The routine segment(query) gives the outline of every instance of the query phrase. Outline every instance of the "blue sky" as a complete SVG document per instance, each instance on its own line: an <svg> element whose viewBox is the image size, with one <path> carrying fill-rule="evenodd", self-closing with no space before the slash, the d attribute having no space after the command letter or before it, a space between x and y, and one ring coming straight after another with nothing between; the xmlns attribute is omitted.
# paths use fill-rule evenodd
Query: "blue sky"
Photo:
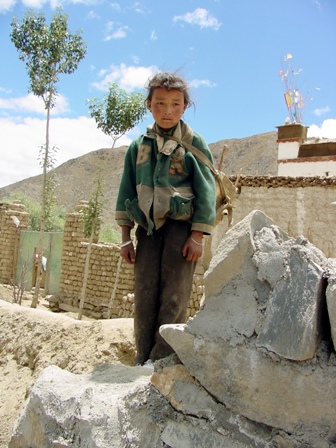
<svg viewBox="0 0 336 448"><path fill-rule="evenodd" d="M210 143L225 139L246 137L275 130L289 115L284 98L285 84L278 73L290 62L290 69L296 73L295 84L304 98L303 123L309 127L309 135L336 138L336 0L172 0L165 2L158 0L131 1L79 0L0 0L0 155L0 187L42 173L37 159L39 148L44 143L45 127L45 112L40 101L28 92L29 83L24 63L19 61L17 51L10 40L11 22L14 15L21 20L29 9L44 13L48 22L56 6L61 6L69 18L69 28L73 33L81 29L88 47L86 57L73 74L61 76L58 88L60 94L51 119L51 145L58 147L56 166L68 160L98 149L111 147L112 139L98 130L88 111L86 100L95 97L102 98L106 92L108 82L116 82L127 91L143 90L147 79L158 70L178 71L190 84L192 97L196 105L185 113L184 119ZM153 120L149 113L146 120L117 142L116 146L128 144ZM284 61L289 53L293 57Z"/></svg>

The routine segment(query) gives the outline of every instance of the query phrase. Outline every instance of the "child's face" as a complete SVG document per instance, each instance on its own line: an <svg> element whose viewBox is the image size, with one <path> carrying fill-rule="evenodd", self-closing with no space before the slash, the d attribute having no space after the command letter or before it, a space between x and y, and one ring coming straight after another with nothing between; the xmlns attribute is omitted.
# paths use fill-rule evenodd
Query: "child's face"
<svg viewBox="0 0 336 448"><path fill-rule="evenodd" d="M184 102L184 96L182 92L178 90L168 90L162 87L159 87L154 90L151 100L147 100L147 107L151 112L155 121L163 130L168 130L175 126L180 120L187 106Z"/></svg>

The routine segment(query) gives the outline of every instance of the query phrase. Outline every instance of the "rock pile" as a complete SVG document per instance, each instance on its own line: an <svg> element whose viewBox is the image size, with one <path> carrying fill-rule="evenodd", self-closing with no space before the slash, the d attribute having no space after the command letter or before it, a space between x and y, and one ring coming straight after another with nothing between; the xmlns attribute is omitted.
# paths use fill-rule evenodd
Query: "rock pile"
<svg viewBox="0 0 336 448"><path fill-rule="evenodd" d="M154 373L147 368L104 365L85 375L76 375L52 366L43 371L31 392L25 409L14 430L9 448L34 446L53 447L85 447L171 448L220 447L233 448L262 447L295 448L302 447L327 448L336 443L335 403L336 399L336 286L336 264L302 237L290 238L260 211L254 211L225 234L205 276L205 301L200 311L185 324L162 326L161 333L177 354L156 363Z"/></svg>

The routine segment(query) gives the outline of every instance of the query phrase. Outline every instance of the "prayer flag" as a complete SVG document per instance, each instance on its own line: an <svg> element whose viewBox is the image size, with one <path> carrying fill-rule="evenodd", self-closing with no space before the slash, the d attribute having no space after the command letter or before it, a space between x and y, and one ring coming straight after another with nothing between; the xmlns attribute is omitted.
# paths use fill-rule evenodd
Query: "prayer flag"
<svg viewBox="0 0 336 448"><path fill-rule="evenodd" d="M284 95L288 110L292 105L293 103L292 97L290 93L290 91L287 91Z"/></svg>

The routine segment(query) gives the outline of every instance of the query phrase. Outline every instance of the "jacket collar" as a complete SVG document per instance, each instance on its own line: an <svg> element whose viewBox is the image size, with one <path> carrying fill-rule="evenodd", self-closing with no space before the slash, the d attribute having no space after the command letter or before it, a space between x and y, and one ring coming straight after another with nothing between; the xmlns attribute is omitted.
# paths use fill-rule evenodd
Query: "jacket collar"
<svg viewBox="0 0 336 448"><path fill-rule="evenodd" d="M175 141L168 138L170 136L164 137L157 135L162 133L159 129L157 122L147 127L147 131L146 136L156 139L158 147L158 151L166 155L170 155L180 144ZM193 132L191 128L182 120L180 120L175 129L173 136L182 142L184 140L190 143L193 136Z"/></svg>

